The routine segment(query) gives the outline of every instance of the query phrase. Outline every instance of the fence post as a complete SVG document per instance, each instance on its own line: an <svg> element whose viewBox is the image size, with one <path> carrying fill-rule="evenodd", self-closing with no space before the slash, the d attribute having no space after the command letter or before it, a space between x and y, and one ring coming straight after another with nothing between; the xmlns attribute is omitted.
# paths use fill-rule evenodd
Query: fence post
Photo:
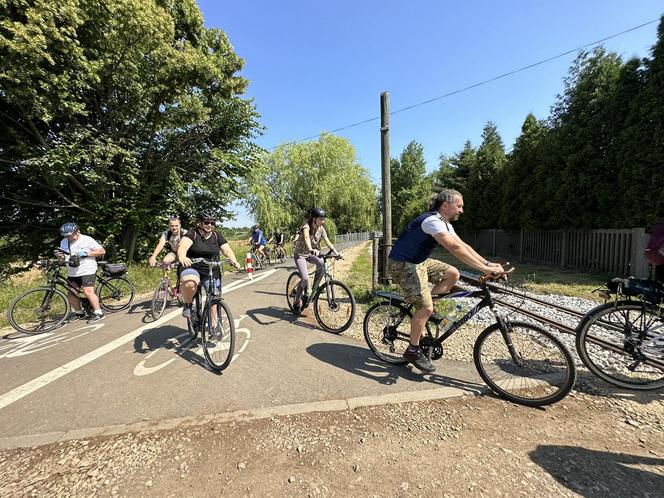
<svg viewBox="0 0 664 498"><path fill-rule="evenodd" d="M378 244L379 240L374 231L371 235L372 239L372 289L374 292L377 288L378 282Z"/></svg>
<svg viewBox="0 0 664 498"><path fill-rule="evenodd" d="M564 268L566 265L567 242L567 231L562 229L561 245L560 266Z"/></svg>
<svg viewBox="0 0 664 498"><path fill-rule="evenodd" d="M644 253L647 243L647 236L645 232L645 228L632 228L632 238L630 260L631 267L630 274L636 277L643 278L647 276L647 264Z"/></svg>
<svg viewBox="0 0 664 498"><path fill-rule="evenodd" d="M519 263L523 262L524 242L524 232L522 228L520 230L520 234L519 253Z"/></svg>
<svg viewBox="0 0 664 498"><path fill-rule="evenodd" d="M496 229L492 229L492 256L495 257L496 255L496 234L497 230Z"/></svg>

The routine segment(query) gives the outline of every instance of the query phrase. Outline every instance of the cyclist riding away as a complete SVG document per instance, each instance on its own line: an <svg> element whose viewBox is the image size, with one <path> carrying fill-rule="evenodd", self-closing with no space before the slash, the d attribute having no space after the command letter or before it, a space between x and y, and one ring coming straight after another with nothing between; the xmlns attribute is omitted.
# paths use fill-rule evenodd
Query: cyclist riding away
<svg viewBox="0 0 664 498"><path fill-rule="evenodd" d="M252 252L257 253L263 258L267 260L267 256L265 250L267 243L265 236L263 232L260 228L258 224L257 224L252 227L252 233L250 237L247 241L247 244L252 244Z"/></svg>
<svg viewBox="0 0 664 498"><path fill-rule="evenodd" d="M101 309L98 296L95 292L94 287L97 269L96 257L105 255L105 249L91 237L81 234L78 225L72 222L61 225L60 233L63 237L59 248L70 253L64 257L68 262L68 281L77 289L81 289L88 300L93 310L93 314L88 323L95 322L103 319L104 315ZM70 291L66 296L73 310L76 318L84 318L85 313L82 309L78 295Z"/></svg>
<svg viewBox="0 0 664 498"><path fill-rule="evenodd" d="M166 244L169 244L170 250L163 259L163 264L168 264L172 263L176 260L178 247L180 242L186 231L181 228L181 223L179 217L172 217L169 221L169 229L162 234L154 251L149 259L149 266L156 266L156 258L162 250Z"/></svg>
<svg viewBox="0 0 664 498"><path fill-rule="evenodd" d="M216 269L214 275L210 275L208 265L203 262L192 263L191 258L203 258L208 260L217 259L222 252L230 260L232 265L239 270L240 266L231 247L223 236L215 230L216 216L212 211L206 210L199 213L197 226L185 234L179 245L177 253L178 259L184 268L180 275L182 296L184 304L182 314L186 318L190 318L192 311L192 302L200 283L206 284L206 279L214 278L214 288L219 291L221 283L220 269Z"/></svg>
<svg viewBox="0 0 664 498"><path fill-rule="evenodd" d="M309 299L309 295L314 295L316 291L323 273L323 260L318 257L320 253L320 243L322 239L326 244L335 254L339 254L330 241L325 230L324 225L326 214L323 209L315 207L310 212L309 218L300 228L296 237L296 241L294 251L294 259L299 272L301 281L298 287L293 306L295 313L299 313L300 311L308 306ZM316 270L313 284L311 294L308 294L308 280L309 276L307 268L307 262L316 265Z"/></svg>
<svg viewBox="0 0 664 498"><path fill-rule="evenodd" d="M501 265L489 262L459 238L451 224L463 213L463 197L457 190L445 189L431 199L429 210L409 222L393 247L389 256L388 269L391 277L403 290L405 301L415 306L416 311L411 321L410 344L402 356L425 374L435 372L435 368L423 353L419 345L426 323L434 310L432 295L449 292L460 277L459 269L429 257L439 244L467 265L488 275L504 272ZM433 290L429 290L428 282L434 283Z"/></svg>

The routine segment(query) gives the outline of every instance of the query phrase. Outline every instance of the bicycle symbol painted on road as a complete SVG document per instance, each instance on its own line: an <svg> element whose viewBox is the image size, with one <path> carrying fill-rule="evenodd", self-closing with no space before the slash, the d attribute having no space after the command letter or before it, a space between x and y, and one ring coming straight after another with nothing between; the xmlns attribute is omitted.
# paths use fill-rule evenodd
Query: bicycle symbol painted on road
<svg viewBox="0 0 664 498"><path fill-rule="evenodd" d="M176 360L178 356L189 355L196 355L203 359L203 349L200 344L194 349L191 348L192 340L187 330L174 337L168 339L166 343L150 352L138 363L134 369L134 375L139 376L146 376L154 373L164 368ZM248 344L251 337L251 331L247 328L240 328L240 322L248 315L242 315L234 320L237 344L241 342L240 336L244 335L244 340L233 356L231 363L237 359L239 355L243 352ZM160 363L148 366L151 358L164 351L168 351L171 357L165 360ZM203 365L207 368L207 364L203 361ZM172 356L175 351L175 357Z"/></svg>
<svg viewBox="0 0 664 498"><path fill-rule="evenodd" d="M106 324L100 323L83 326L65 334L59 331L49 332L38 335L19 338L3 343L0 347L0 359L26 356L81 337L91 332L98 330ZM83 332L76 334L82 330Z"/></svg>

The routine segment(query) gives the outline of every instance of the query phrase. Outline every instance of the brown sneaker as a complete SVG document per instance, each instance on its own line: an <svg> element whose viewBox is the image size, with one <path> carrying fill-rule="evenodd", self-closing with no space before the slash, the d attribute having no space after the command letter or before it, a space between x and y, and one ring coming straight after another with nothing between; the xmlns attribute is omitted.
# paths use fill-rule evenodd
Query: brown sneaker
<svg viewBox="0 0 664 498"><path fill-rule="evenodd" d="M403 354L403 358L424 373L427 374L435 372L435 367L423 353L421 347L414 351L413 352L409 346Z"/></svg>

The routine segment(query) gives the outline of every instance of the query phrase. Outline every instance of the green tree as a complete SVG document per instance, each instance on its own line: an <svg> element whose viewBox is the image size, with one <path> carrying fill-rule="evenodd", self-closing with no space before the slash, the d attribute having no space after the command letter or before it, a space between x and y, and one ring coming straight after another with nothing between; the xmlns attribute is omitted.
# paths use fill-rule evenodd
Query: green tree
<svg viewBox="0 0 664 498"><path fill-rule="evenodd" d="M252 139L259 130L252 102L239 98L249 83L237 74L244 65L221 30L204 28L202 16L194 0L101 0L96 2L65 0L57 2L0 0L0 58L4 65L0 77L0 171L7 180L0 188L0 223L11 235L16 257L31 258L54 243L60 223L74 218L86 232L102 240L112 252L125 253L130 261L140 254L169 214L178 213L189 216L202 207L215 209L221 218L229 215L223 207L239 194L238 179L245 174L258 155Z"/></svg>
<svg viewBox="0 0 664 498"><path fill-rule="evenodd" d="M492 228L497 222L498 205L500 201L500 197L496 178L498 171L502 170L506 162L506 157L502 140L493 122L488 122L483 129L482 142L479 147L474 161L471 165L465 191L463 191L464 203L467 207L466 213L460 220L464 226L475 228Z"/></svg>
<svg viewBox="0 0 664 498"><path fill-rule="evenodd" d="M376 191L367 170L358 163L353 146L344 138L325 133L316 141L279 146L273 153L264 153L258 166L254 168L246 184L246 203L256 220L269 231L279 227L293 231L302 223L310 209L315 206L323 208L340 233L373 229L376 225Z"/></svg>
<svg viewBox="0 0 664 498"><path fill-rule="evenodd" d="M399 158L391 160L392 221L392 227L393 235L399 235L409 220L427 210L428 197L432 189L430 180L426 175L426 164L422 145L412 140L404 149Z"/></svg>

